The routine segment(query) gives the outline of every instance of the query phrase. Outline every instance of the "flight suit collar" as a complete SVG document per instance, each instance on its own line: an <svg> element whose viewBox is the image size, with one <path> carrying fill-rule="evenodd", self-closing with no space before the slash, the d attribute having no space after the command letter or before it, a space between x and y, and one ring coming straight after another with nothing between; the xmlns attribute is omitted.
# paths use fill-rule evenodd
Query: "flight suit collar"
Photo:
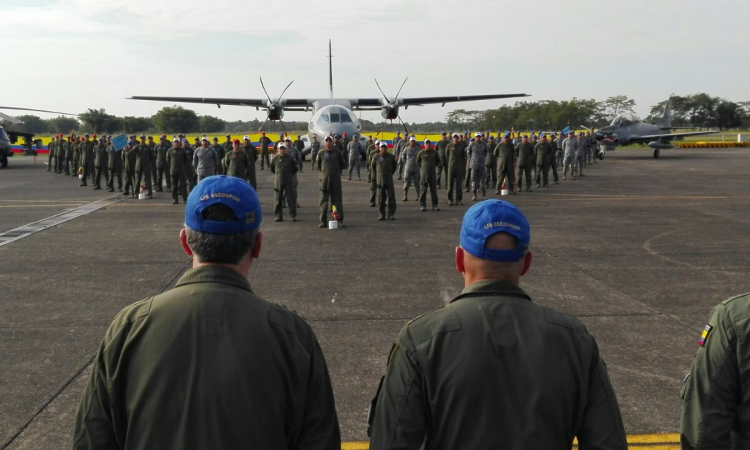
<svg viewBox="0 0 750 450"><path fill-rule="evenodd" d="M208 265L210 266L202 266L188 270L179 280L174 287L179 287L184 285L198 283L215 283L226 284L253 292L250 285L249 281L233 270L225 267Z"/></svg>
<svg viewBox="0 0 750 450"><path fill-rule="evenodd" d="M516 284L508 280L484 280L473 283L465 288L462 292L451 301L451 303L466 297L491 296L507 296L524 298L531 301L531 297Z"/></svg>

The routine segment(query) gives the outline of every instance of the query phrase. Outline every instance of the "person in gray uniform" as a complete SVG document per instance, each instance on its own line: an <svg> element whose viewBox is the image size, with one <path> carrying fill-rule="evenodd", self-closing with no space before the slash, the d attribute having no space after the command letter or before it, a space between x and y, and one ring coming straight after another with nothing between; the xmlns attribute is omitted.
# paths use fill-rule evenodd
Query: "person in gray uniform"
<svg viewBox="0 0 750 450"><path fill-rule="evenodd" d="M522 191L523 180L524 174L526 177L526 192L532 192L531 187L532 180L531 179L531 174L534 163L533 153L534 149L533 145L528 140L527 136L523 135L521 141L518 147L517 178L517 185L518 191Z"/></svg>
<svg viewBox="0 0 750 450"><path fill-rule="evenodd" d="M296 208L300 208L298 201L297 203L298 195L298 182L297 173L301 171L302 164L303 164L301 151L294 145L290 138L287 137L284 142L286 146L286 153L292 157L296 163L298 170L293 175L293 185L295 204Z"/></svg>
<svg viewBox="0 0 750 450"><path fill-rule="evenodd" d="M563 164L564 168L563 173L563 180L567 180L567 175L569 168L572 178L575 179L576 177L575 166L575 158L578 142L575 138L572 131L568 133L568 137L563 140L562 146L564 154Z"/></svg>
<svg viewBox="0 0 750 450"><path fill-rule="evenodd" d="M352 173L355 168L357 174L358 180L361 180L360 172L361 152L361 146L359 142L359 137L355 134L352 139L347 145L347 149L349 166L349 175L348 180L352 180Z"/></svg>
<svg viewBox="0 0 750 450"><path fill-rule="evenodd" d="M413 182L416 193L416 200L419 200L420 184L420 171L417 163L416 158L420 150L415 137L412 136L408 138L408 145L404 147L401 153L400 164L403 164L404 194L402 201L408 201L408 192L410 186Z"/></svg>
<svg viewBox="0 0 750 450"><path fill-rule="evenodd" d="M214 149L210 147L208 138L202 137L201 146L194 151L192 163L197 177L198 183L205 178L216 174L216 168L219 164L218 158Z"/></svg>
<svg viewBox="0 0 750 450"><path fill-rule="evenodd" d="M121 149L120 150L116 150L109 137L107 149L106 147L108 162L108 171L109 175L108 180L108 192L114 192L114 181L116 175L118 184L118 191L122 193L122 173L123 165Z"/></svg>
<svg viewBox="0 0 750 450"><path fill-rule="evenodd" d="M475 135L474 140L469 146L466 153L469 157L469 166L471 170L471 178L472 201L477 201L477 193L481 190L483 197L486 198L486 161L488 148L481 134L477 132Z"/></svg>
<svg viewBox="0 0 750 450"><path fill-rule="evenodd" d="M316 134L312 134L311 136L312 140L311 145L311 158L312 164L311 168L314 169L315 167L315 163L317 156L318 153L320 149L320 142L319 142Z"/></svg>
<svg viewBox="0 0 750 450"><path fill-rule="evenodd" d="M171 178L169 172L169 168L166 162L166 155L171 147L168 142L166 134L160 137L160 143L156 145L154 150L156 159L156 184L155 182L157 192L162 192L163 190L164 179L166 178L167 190L171 192Z"/></svg>
<svg viewBox="0 0 750 450"><path fill-rule="evenodd" d="M556 163L556 167L564 167L563 163L564 157L563 146L563 142L565 138L560 132L556 132L557 137L554 141L556 148L555 157Z"/></svg>
<svg viewBox="0 0 750 450"><path fill-rule="evenodd" d="M585 159L586 145L586 141L584 137L582 132L579 132L577 139L576 158L576 162L577 174L581 177L586 177L583 173L583 168L586 164Z"/></svg>
<svg viewBox="0 0 750 450"><path fill-rule="evenodd" d="M398 176L397 180L402 180L404 166L404 162L401 154L406 146L409 140L409 133L405 132L404 138L399 140L394 146L394 155L397 161L398 165Z"/></svg>
<svg viewBox="0 0 750 450"><path fill-rule="evenodd" d="M450 142L446 132L441 133L441 140L435 144L435 149L440 159L440 164L438 167L437 177L436 179L437 185L437 189L441 189L442 183L441 185L442 176L445 175L445 180L446 190L448 182L447 179L448 164L446 155L446 151L447 147Z"/></svg>

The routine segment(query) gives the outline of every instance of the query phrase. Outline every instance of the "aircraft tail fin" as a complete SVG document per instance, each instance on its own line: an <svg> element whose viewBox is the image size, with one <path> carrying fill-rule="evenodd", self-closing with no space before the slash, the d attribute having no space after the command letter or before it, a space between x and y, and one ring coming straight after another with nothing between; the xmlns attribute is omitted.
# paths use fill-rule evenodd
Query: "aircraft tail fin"
<svg viewBox="0 0 750 450"><path fill-rule="evenodd" d="M662 118L657 125L661 128L671 128L672 114L672 107L671 98L667 100Z"/></svg>
<svg viewBox="0 0 750 450"><path fill-rule="evenodd" d="M331 45L331 41L329 38L329 56L328 54L329 62L329 82L330 98L333 98L333 88L332 67L332 56Z"/></svg>

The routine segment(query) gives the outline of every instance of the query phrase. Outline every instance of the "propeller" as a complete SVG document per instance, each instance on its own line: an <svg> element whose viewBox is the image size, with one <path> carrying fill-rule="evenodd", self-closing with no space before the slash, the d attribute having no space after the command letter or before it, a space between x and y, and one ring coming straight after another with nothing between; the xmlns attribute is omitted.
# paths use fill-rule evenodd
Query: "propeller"
<svg viewBox="0 0 750 450"><path fill-rule="evenodd" d="M283 130L286 132L286 130L282 120L284 113L282 103L283 96L291 85L293 84L294 80L290 82L275 101L270 98L261 76L259 78L261 86L268 100L268 113L266 119L257 131L260 132L269 120L274 121L280 121Z"/></svg>
<svg viewBox="0 0 750 450"><path fill-rule="evenodd" d="M385 102L381 110L381 115L386 119L392 121L397 118L404 128L405 131L408 132L406 125L400 117L399 112L398 98L400 93L408 79L408 76L402 84L399 89L396 95L392 100L387 97L376 79L374 78L376 85L383 96Z"/></svg>

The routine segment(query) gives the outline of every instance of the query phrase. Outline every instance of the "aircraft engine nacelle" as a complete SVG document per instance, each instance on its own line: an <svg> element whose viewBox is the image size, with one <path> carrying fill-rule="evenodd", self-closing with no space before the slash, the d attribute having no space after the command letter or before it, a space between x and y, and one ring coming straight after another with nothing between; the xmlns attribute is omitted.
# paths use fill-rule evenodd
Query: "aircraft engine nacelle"
<svg viewBox="0 0 750 450"><path fill-rule="evenodd" d="M284 114L284 110L282 106L276 103L272 103L268 108L267 113L267 120L275 121L283 119Z"/></svg>
<svg viewBox="0 0 750 450"><path fill-rule="evenodd" d="M648 143L648 146L655 149L671 149L675 147L671 144L671 143L659 141L653 141Z"/></svg>
<svg viewBox="0 0 750 450"><path fill-rule="evenodd" d="M384 119L389 120L394 120L398 118L399 112L399 107L395 105L386 105L381 108L381 114Z"/></svg>

